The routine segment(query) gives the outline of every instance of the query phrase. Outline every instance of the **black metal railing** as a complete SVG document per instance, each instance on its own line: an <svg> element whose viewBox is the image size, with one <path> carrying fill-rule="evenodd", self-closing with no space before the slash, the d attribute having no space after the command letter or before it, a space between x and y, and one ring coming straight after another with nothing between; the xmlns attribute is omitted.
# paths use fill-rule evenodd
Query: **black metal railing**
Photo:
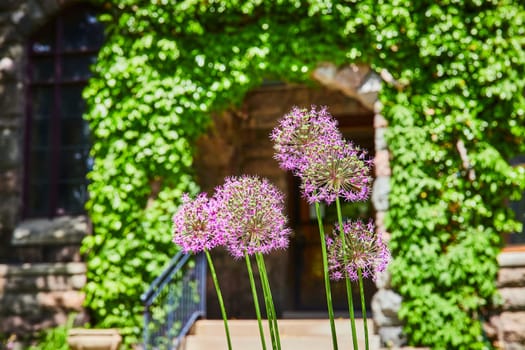
<svg viewBox="0 0 525 350"><path fill-rule="evenodd" d="M206 316L206 260L204 254L192 255L180 252L173 257L168 266L160 276L156 278L145 293L140 296L144 306L144 321L143 338L145 350L171 350L176 349L197 319Z"/></svg>

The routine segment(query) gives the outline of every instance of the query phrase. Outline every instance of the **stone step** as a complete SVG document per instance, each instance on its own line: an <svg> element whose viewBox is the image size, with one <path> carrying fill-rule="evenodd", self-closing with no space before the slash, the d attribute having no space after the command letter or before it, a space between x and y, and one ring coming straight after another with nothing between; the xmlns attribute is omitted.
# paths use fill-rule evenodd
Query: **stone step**
<svg viewBox="0 0 525 350"><path fill-rule="evenodd" d="M328 350L333 348L331 337L299 336L281 336L280 339L281 346L283 350ZM204 336L188 335L179 348L181 350L211 350L228 349L226 340L224 336ZM232 348L246 350L259 350L263 348L259 337L251 336L232 336ZM352 349L352 341L350 337L338 337L338 342L339 348ZM379 350L379 340L375 338L370 339L369 350ZM358 339L358 347L363 350L365 346L364 339ZM266 349L272 349L270 338L266 338Z"/></svg>
<svg viewBox="0 0 525 350"><path fill-rule="evenodd" d="M304 319L298 320L285 319L278 321L282 349L299 349L303 350L318 349L332 349L332 341L329 320L310 320ZM227 349L223 320L199 320L194 325L181 345L180 350L186 350ZM245 350L262 348L256 320L230 320L228 323L232 340L232 347ZM351 346L352 342L350 323L349 319L336 319L336 325L338 344L345 347ZM379 349L379 338L373 334L373 328L371 320L369 326L369 334L370 350ZM356 324L359 347L364 348L363 319L357 319ZM267 321L263 320L263 324L266 337L267 348L271 348L271 342L268 329Z"/></svg>
<svg viewBox="0 0 525 350"><path fill-rule="evenodd" d="M284 334L294 336L308 334L308 335L331 336L330 323L328 319L280 319L278 322L280 334ZM215 320L203 319L196 322L190 330L189 334L198 335L209 335L211 336L224 334L224 324L222 320ZM228 320L229 329L231 335L258 335L258 324L256 319L237 320ZM337 334L351 334L350 320L346 318L340 318L335 320ZM359 337L364 335L363 319L358 318L356 321L356 330ZM368 327L369 334L373 334L373 324L372 320L368 320ZM263 326L268 332L268 325L267 320L263 320Z"/></svg>

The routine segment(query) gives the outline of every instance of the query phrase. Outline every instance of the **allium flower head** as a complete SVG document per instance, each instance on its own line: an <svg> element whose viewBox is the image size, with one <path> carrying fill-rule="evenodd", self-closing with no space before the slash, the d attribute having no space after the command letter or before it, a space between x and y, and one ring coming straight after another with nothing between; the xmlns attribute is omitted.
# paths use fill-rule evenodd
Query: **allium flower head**
<svg viewBox="0 0 525 350"><path fill-rule="evenodd" d="M224 236L218 220L216 216L217 208L216 203L213 199L209 199L205 193L201 193L193 200L186 194L183 195L181 204L177 212L173 217L173 237L172 241L181 247L183 251L196 253L205 250L209 250L224 243Z"/></svg>
<svg viewBox="0 0 525 350"><path fill-rule="evenodd" d="M376 278L378 273L384 271L390 260L390 253L386 245L382 240L380 235L375 233L374 226L371 220L367 225L359 220L353 222L348 220L343 225L343 235L340 234L338 226L334 230L334 237L331 238L327 237L328 264L331 279L338 280L348 277L352 281L358 280L358 270L360 269L364 278Z"/></svg>
<svg viewBox="0 0 525 350"><path fill-rule="evenodd" d="M255 176L227 177L225 183L217 188L214 197L220 206L217 216L221 220L226 237L226 247L234 257L241 258L246 253L251 255L258 252L267 253L275 249L288 247L289 236L291 232L287 225L287 217L283 214L284 204L284 198L280 191L266 179L261 179Z"/></svg>
<svg viewBox="0 0 525 350"><path fill-rule="evenodd" d="M274 128L269 138L274 142L275 157L282 169L295 171L301 167L304 161L304 157L309 151L310 147L320 144L330 144L334 142L338 142L342 137L337 127L337 120L330 115L325 107L318 109L313 105L310 110L295 107L279 121L278 127Z"/></svg>
<svg viewBox="0 0 525 350"><path fill-rule="evenodd" d="M305 156L305 160L302 166L297 173L302 180L301 188L304 196L310 203L317 202L325 202L329 204L335 201L337 197L341 197L347 201L361 201L365 200L369 197L372 180L370 176L370 161L366 159L366 152L354 146L350 143L342 141L338 143L319 145L316 152L311 152Z"/></svg>

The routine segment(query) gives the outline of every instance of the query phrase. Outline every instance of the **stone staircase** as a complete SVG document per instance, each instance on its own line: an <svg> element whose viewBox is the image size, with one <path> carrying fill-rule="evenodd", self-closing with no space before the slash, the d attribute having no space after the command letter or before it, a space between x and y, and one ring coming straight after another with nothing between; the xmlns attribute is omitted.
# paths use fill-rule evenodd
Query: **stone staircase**
<svg viewBox="0 0 525 350"><path fill-rule="evenodd" d="M283 319L278 321L282 350L327 350L332 349L332 341L329 320L325 319ZM223 320L199 320L194 325L180 346L179 350L194 350L227 349ZM262 349L258 328L256 320L230 320L229 325L233 349L258 350ZM349 319L336 319L336 326L339 349L352 349L352 339ZM370 319L368 325L370 350L376 350L380 349L378 336L374 334L373 325ZM362 319L357 319L356 324L359 348L364 349L365 345ZM272 348L266 320L262 321L265 327L267 350Z"/></svg>

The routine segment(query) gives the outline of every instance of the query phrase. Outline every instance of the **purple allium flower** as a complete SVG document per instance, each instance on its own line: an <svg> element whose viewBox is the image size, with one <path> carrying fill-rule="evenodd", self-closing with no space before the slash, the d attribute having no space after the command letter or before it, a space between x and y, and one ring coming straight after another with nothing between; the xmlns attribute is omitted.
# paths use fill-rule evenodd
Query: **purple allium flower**
<svg viewBox="0 0 525 350"><path fill-rule="evenodd" d="M221 220L226 237L226 247L234 257L241 258L246 253L251 255L258 252L267 253L275 249L287 247L291 231L287 226L287 217L283 214L284 204L284 198L280 191L266 179L261 179L255 176L227 177L225 183L217 188L214 197L221 208L217 211L217 217Z"/></svg>
<svg viewBox="0 0 525 350"><path fill-rule="evenodd" d="M308 154L311 147L320 144L330 144L334 142L338 142L342 137L337 127L337 120L330 115L325 107L318 109L313 105L310 110L295 107L279 121L279 126L273 129L270 138L274 143L275 157L282 169L295 171L302 167L306 154Z"/></svg>
<svg viewBox="0 0 525 350"><path fill-rule="evenodd" d="M371 162L366 159L366 151L359 149L352 144L341 141L338 143L319 145L316 152L312 152L306 155L303 165L298 171L298 174L302 180L301 188L304 196L310 203L323 201L329 204L335 201L337 197L341 197L347 201L361 201L365 200L369 197L372 180L370 174L370 170Z"/></svg>
<svg viewBox="0 0 525 350"><path fill-rule="evenodd" d="M360 269L364 278L370 278L375 279L378 273L384 271L390 260L390 253L386 245L383 241L380 235L375 233L373 221L366 224L359 220L353 222L349 220L343 223L343 235L341 236L338 226L334 229L334 238L327 237L328 265L331 279L338 280L348 277L350 280L354 281L358 279L358 270Z"/></svg>
<svg viewBox="0 0 525 350"><path fill-rule="evenodd" d="M205 193L200 193L193 201L186 193L182 197L182 203L177 212L173 217L173 237L172 241L181 247L184 252L191 252L196 253L205 250L209 250L224 243L224 236L216 216L217 210L217 204L214 199L209 199Z"/></svg>

